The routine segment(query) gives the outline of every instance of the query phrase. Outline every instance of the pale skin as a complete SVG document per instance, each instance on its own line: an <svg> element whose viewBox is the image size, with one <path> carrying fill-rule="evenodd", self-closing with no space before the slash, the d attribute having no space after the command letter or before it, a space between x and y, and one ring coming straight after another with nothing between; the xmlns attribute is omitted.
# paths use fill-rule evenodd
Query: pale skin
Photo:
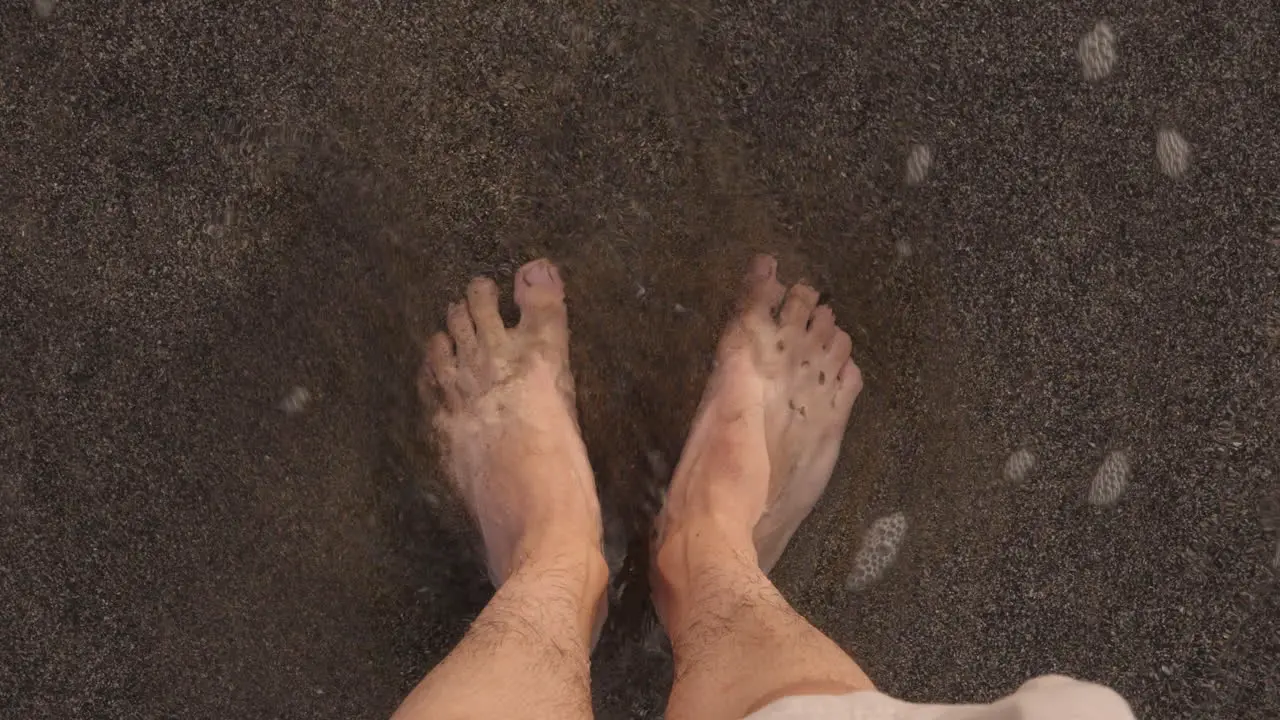
<svg viewBox="0 0 1280 720"><path fill-rule="evenodd" d="M739 311L722 333L712 374L671 483L652 553L654 602L674 649L675 675L666 718L740 718L784 695L837 694L874 689L868 677L845 652L793 610L766 576L827 485L863 378L851 358L851 341L812 288L797 284L787 292L777 279L774 259L761 255L752 262L743 283ZM396 712L397 720L471 718L591 718L589 658L593 635L603 618L607 570L600 544L602 527L594 480L576 421L563 284L557 267L538 259L517 272L514 293L522 318L515 328L505 328L498 312L498 291L491 279L473 279L465 299L449 308L446 332L430 337L420 388L429 407L452 483L479 524L496 593L458 646L419 683Z"/></svg>

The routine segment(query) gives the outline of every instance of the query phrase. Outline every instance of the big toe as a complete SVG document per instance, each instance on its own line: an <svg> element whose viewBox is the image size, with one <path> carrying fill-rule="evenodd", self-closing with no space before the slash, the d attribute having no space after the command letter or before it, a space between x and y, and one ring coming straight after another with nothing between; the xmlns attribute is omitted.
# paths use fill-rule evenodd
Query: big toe
<svg viewBox="0 0 1280 720"><path fill-rule="evenodd" d="M744 279L740 307L745 320L760 322L772 322L772 316L783 296L785 289L776 278L777 264L775 258L769 255L761 254L754 258Z"/></svg>
<svg viewBox="0 0 1280 720"><path fill-rule="evenodd" d="M527 263L515 274L515 300L521 311L520 328L536 334L558 336L567 331L567 317L564 286L559 270L552 262L544 258Z"/></svg>

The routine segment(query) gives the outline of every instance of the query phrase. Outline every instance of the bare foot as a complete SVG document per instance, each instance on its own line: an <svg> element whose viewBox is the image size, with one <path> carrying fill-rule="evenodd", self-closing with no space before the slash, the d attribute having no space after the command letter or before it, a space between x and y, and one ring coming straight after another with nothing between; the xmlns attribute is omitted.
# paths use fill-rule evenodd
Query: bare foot
<svg viewBox="0 0 1280 720"><path fill-rule="evenodd" d="M480 526L485 545L490 576L497 587L525 560L540 553L567 550L599 553L601 533L600 511L593 476L576 421L573 380L569 367L567 315L564 300L564 287L557 268L545 259L524 265L515 276L515 298L522 314L516 328L506 328L498 312L498 289L492 280L480 276L469 283L466 299L450 306L447 317L448 332L431 336L419 388L425 403L438 405L433 420L451 481Z"/></svg>
<svg viewBox="0 0 1280 720"><path fill-rule="evenodd" d="M851 338L837 327L830 307L817 305L818 293L804 284L791 287L783 304L784 287L776 280L776 262L769 256L756 257L747 276L740 311L723 333L717 352L717 361L673 479L659 525L662 533L691 520L712 519L720 528L751 534L760 567L767 573L775 565L793 534L824 491L835 464L852 405L862 387L861 373L851 358Z"/></svg>

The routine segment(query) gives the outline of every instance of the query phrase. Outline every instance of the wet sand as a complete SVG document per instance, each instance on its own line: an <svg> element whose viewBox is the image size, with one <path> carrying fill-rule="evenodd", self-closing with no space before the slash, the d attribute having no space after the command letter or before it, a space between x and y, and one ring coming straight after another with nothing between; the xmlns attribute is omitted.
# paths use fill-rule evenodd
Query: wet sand
<svg viewBox="0 0 1280 720"><path fill-rule="evenodd" d="M467 520L444 488L412 388L421 342L474 273L491 273L505 285L521 262L546 253L566 269L581 417L608 519L614 605L593 667L599 718L659 718L671 665L645 600L643 547L666 470L676 459L742 266L754 251L776 252L784 280L808 279L828 295L867 378L831 488L774 573L791 602L857 658L884 690L917 701L993 699L1036 673L1059 672L1114 685L1144 718L1273 718L1280 712L1280 471L1278 463L1280 188L1280 20L1266 3L1119 3L1043 9L1003 0L952 7L880 3L605 4L530 9L519 3L292 2L38 3L0 9L6 64L0 72L0 289L0 607L0 715L19 717L383 717L462 634L490 592ZM852 577L869 527L900 512L904 530L883 573ZM1084 69L1076 47L1101 19L1110 25L1114 62L1095 49ZM1029 470L1005 476L1006 459L1021 448L1036 458ZM1090 487L1109 453L1128 468Z"/></svg>

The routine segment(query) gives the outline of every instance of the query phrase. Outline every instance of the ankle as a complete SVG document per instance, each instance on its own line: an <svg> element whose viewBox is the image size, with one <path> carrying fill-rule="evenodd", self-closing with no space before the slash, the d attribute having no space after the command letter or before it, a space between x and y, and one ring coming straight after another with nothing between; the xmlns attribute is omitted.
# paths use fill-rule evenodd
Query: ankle
<svg viewBox="0 0 1280 720"><path fill-rule="evenodd" d="M721 565L729 558L745 560L754 565L756 561L756 550L753 539L753 530L738 519L714 513L700 513L695 517L686 518L667 524L654 555L656 568L661 575L674 576L700 572L709 567Z"/></svg>
<svg viewBox="0 0 1280 720"><path fill-rule="evenodd" d="M598 540L594 542L583 536L551 532L537 535L527 536L518 543L509 576L524 572L555 573L564 578L567 584L590 591L598 589L602 591L608 580L608 567Z"/></svg>
<svg viewBox="0 0 1280 720"><path fill-rule="evenodd" d="M544 537L536 540L528 539L520 544L513 556L511 569L507 576L494 583L498 586L492 605L501 599L507 605L514 603L526 608L536 608L541 621L565 639L572 638L585 649L591 649L606 612L605 593L608 581L608 567L599 545L568 538Z"/></svg>
<svg viewBox="0 0 1280 720"><path fill-rule="evenodd" d="M588 572L596 565L604 562L601 543L602 531L599 520L593 520L585 513L554 513L532 512L522 520L517 531L509 534L502 533L503 527L498 525L495 533L482 532L485 543L489 575L495 586L499 586L523 567L529 564Z"/></svg>
<svg viewBox="0 0 1280 720"><path fill-rule="evenodd" d="M755 547L752 541L751 532L723 519L708 516L665 529L660 545L654 551L651 578L655 606L665 626L673 637L684 625L689 613L708 606L713 600L707 593L717 594L721 589L739 587L738 577L744 580L760 574Z"/></svg>

